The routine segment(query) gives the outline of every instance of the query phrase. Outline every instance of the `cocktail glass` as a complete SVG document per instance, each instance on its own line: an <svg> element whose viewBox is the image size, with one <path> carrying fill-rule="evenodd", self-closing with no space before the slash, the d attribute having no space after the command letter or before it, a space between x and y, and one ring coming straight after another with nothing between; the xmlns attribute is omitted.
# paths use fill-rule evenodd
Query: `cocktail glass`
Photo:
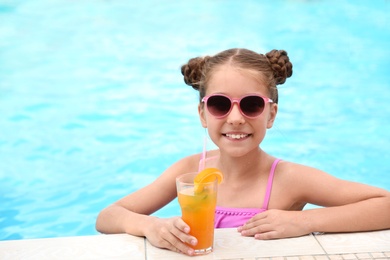
<svg viewBox="0 0 390 260"><path fill-rule="evenodd" d="M189 173L179 176L176 181L177 186L178 198L182 213L182 218L190 227L190 235L194 236L198 241L196 246L188 245L195 250L195 255L200 255L209 253L213 250L214 234L214 220L216 204L218 182L217 178L210 182L200 183L194 184L194 179L197 174L196 172L192 173Z"/></svg>

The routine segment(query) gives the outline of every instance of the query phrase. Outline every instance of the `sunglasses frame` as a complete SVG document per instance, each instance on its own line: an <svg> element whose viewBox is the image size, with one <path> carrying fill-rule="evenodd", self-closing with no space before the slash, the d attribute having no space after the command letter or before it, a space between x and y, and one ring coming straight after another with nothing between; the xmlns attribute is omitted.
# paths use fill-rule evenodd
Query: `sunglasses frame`
<svg viewBox="0 0 390 260"><path fill-rule="evenodd" d="M261 96L262 95L251 94L243 96L240 98L232 98L226 95L222 94L211 94L213 95L206 96L202 98L202 102L206 104L205 105L210 114L214 116L216 118L223 118L229 115L235 103L238 105L239 110L242 115L248 118L253 119L259 117L263 112L266 104L269 103L273 103L273 100L267 97ZM264 106L262 112L255 116L249 116L245 113L243 111L241 108L241 104L240 104L243 99L249 97L258 97L262 98L264 102ZM215 96L219 96L224 97L230 100L230 106L229 110L225 114L221 116L217 116L215 115L209 110L207 102L210 98Z"/></svg>

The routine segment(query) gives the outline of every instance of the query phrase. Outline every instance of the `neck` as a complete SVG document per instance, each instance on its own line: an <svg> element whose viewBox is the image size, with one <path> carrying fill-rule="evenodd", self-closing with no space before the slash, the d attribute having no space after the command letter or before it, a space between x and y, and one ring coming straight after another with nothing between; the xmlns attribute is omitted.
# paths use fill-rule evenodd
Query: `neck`
<svg viewBox="0 0 390 260"><path fill-rule="evenodd" d="M224 175L224 179L227 181L235 181L235 179L245 179L253 177L258 177L259 173L263 172L264 167L266 167L267 157L271 157L259 148L254 151L243 156L239 157L234 157L227 155L220 151L220 156L218 164L218 168L222 171Z"/></svg>

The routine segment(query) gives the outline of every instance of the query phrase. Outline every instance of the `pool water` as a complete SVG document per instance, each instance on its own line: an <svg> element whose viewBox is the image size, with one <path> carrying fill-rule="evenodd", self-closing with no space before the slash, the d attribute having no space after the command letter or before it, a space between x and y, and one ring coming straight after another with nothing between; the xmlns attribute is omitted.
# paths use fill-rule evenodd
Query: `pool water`
<svg viewBox="0 0 390 260"><path fill-rule="evenodd" d="M390 76L388 72L390 65L390 2L385 0L365 1L200 1L166 2L162 5L159 1L86 1L44 0L16 1L2 0L0 6L0 240L86 235L97 234L94 227L97 214L103 208L127 194L151 182L166 168L181 157L201 151L204 133L197 116L197 92L183 83L179 67L191 57L215 53L228 48L243 47L263 52L273 49L287 49L294 66L294 74L280 89L279 113L275 125L269 132L261 148L279 158L317 167L341 178L367 183L390 190L389 166L390 128ZM177 201L154 214L163 217L181 214Z"/></svg>

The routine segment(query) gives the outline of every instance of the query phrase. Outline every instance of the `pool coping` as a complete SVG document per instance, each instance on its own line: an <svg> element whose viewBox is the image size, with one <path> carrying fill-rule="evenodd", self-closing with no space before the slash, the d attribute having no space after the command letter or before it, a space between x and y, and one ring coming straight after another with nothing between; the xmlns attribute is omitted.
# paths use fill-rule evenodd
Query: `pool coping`
<svg viewBox="0 0 390 260"><path fill-rule="evenodd" d="M208 255L195 257L195 259L243 259L247 260L278 259L287 259L291 260L300 259L390 259L390 230L367 232L331 234L312 234L300 237L274 240L256 240L252 237L243 237L234 229L215 229L214 251ZM122 234L115 234L111 235L99 235L19 240L0 241L0 259L146 259L150 260L159 259L188 259L192 258L181 254L152 246L145 238Z"/></svg>

